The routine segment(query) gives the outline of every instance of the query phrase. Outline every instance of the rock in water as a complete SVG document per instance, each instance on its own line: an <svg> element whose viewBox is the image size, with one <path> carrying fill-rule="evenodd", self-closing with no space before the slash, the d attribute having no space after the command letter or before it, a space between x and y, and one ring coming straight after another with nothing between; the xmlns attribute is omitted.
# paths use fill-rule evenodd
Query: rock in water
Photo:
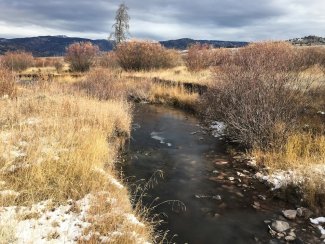
<svg viewBox="0 0 325 244"><path fill-rule="evenodd" d="M282 212L285 218L286 217L288 219L293 220L295 219L297 215L297 211L295 210L286 210L282 211Z"/></svg>
<svg viewBox="0 0 325 244"><path fill-rule="evenodd" d="M289 229L290 227L289 223L288 223L284 221L277 220L271 223L273 224L271 225L272 229L278 232L283 232Z"/></svg>
<svg viewBox="0 0 325 244"><path fill-rule="evenodd" d="M300 208L298 208L297 211L297 215L300 217L304 217L306 219L310 218L313 214L314 213L310 210L306 208L302 207Z"/></svg>

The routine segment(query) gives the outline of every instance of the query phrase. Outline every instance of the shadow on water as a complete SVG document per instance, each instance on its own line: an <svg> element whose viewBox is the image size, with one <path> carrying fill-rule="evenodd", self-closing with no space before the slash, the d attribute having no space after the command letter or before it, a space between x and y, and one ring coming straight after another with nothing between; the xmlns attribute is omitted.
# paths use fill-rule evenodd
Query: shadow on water
<svg viewBox="0 0 325 244"><path fill-rule="evenodd" d="M240 165L236 165L229 161L225 152L226 148L225 143L211 136L200 127L199 122L196 118L179 110L175 109L152 105L138 104L135 109L135 115L131 141L128 153L128 160L122 168L126 177L148 180L157 170L163 171L164 177L157 186L149 190L150 197L144 199L144 204L151 204L154 198L160 197L158 203L170 200L179 200L185 204L186 210L173 207L169 204L163 204L154 209L155 213L166 213L165 223L160 227L164 230L170 230L171 235L177 235L172 240L177 243L196 243L200 244L219 243L265 243L271 239L264 221L274 219L279 215L278 211L289 207L285 203L273 198L266 187L252 179L249 169L245 170ZM258 210L251 206L257 201Z"/></svg>

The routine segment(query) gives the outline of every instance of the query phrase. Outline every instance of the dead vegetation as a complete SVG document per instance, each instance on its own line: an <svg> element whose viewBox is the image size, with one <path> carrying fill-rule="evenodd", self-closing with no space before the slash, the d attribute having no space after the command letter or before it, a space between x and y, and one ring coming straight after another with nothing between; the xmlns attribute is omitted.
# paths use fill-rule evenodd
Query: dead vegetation
<svg viewBox="0 0 325 244"><path fill-rule="evenodd" d="M153 240L151 227L146 224L146 220L133 210L129 198L129 192L119 179L114 165L121 147L130 134L132 111L130 104L116 96L102 97L92 93L95 89L87 87L85 95L69 84L64 85L43 81L27 86L14 85L19 89L19 95L13 100L9 95L1 99L0 124L1 129L0 138L0 203L3 208L0 214L0 241L14 240L18 241L26 241L26 237L16 231L22 226L27 231L33 232L36 238L46 238L50 240L66 241L71 236L64 237L59 231L68 227L61 220L61 214L80 222L80 227L72 226L68 228L79 228L71 238L78 238L81 243L98 242L108 239L113 243L120 243L124 241L131 243L140 243ZM88 82L96 81L102 84L106 82L106 73L99 73L95 70L87 76ZM51 225L52 218L48 218L49 223L36 224L46 218L50 211L54 217L57 213L57 221ZM10 73L2 70L4 81L10 81ZM8 94L8 88L1 85L1 94ZM14 225L9 224L9 218L16 221ZM20 211L13 211L18 205ZM37 226L32 229L33 221ZM34 212L30 212L30 209L38 209ZM49 225L49 229L41 229ZM74 212L82 211L78 215ZM22 218L18 216L31 216Z"/></svg>

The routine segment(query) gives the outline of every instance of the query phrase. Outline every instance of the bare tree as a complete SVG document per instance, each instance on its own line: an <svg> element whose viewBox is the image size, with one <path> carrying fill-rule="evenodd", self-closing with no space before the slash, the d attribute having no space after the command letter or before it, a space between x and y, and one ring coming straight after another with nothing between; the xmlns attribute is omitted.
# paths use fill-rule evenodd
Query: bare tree
<svg viewBox="0 0 325 244"><path fill-rule="evenodd" d="M114 40L116 45L117 45L126 40L129 33L129 22L130 18L128 14L128 10L129 8L123 3L122 5L121 3L116 13L115 20L115 22L112 27L114 28L114 32L110 34L110 39L112 39Z"/></svg>

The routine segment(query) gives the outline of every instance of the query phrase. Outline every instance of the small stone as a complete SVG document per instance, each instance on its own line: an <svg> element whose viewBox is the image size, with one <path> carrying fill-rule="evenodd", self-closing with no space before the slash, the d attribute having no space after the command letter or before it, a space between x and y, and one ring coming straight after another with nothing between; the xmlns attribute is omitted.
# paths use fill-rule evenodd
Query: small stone
<svg viewBox="0 0 325 244"><path fill-rule="evenodd" d="M281 238L283 238L285 235L281 233L277 233L277 236Z"/></svg>
<svg viewBox="0 0 325 244"><path fill-rule="evenodd" d="M208 198L208 196L204 195L195 195L195 198L199 199Z"/></svg>
<svg viewBox="0 0 325 244"><path fill-rule="evenodd" d="M229 163L226 161L218 161L216 162L215 163L215 164L220 165L225 165Z"/></svg>
<svg viewBox="0 0 325 244"><path fill-rule="evenodd" d="M258 198L264 201L266 200L266 196L262 195L258 195Z"/></svg>
<svg viewBox="0 0 325 244"><path fill-rule="evenodd" d="M231 181L234 181L236 179L233 177L229 177L227 178Z"/></svg>
<svg viewBox="0 0 325 244"><path fill-rule="evenodd" d="M299 217L303 217L307 219L311 217L313 214L313 212L307 208L301 207L302 208L297 208L297 214Z"/></svg>
<svg viewBox="0 0 325 244"><path fill-rule="evenodd" d="M264 223L267 224L271 224L271 221L269 220L264 220Z"/></svg>
<svg viewBox="0 0 325 244"><path fill-rule="evenodd" d="M219 195L215 195L217 196L213 196L212 199L217 200L222 200L221 196Z"/></svg>
<svg viewBox="0 0 325 244"><path fill-rule="evenodd" d="M295 219L297 215L297 211L295 210L286 210L282 211L282 212L285 218L286 217L288 219L293 220Z"/></svg>
<svg viewBox="0 0 325 244"><path fill-rule="evenodd" d="M288 241L292 241L296 240L296 237L289 235L285 237L285 240Z"/></svg>
<svg viewBox="0 0 325 244"><path fill-rule="evenodd" d="M215 212L214 217L219 218L220 216L220 214L219 213L216 213Z"/></svg>
<svg viewBox="0 0 325 244"><path fill-rule="evenodd" d="M214 174L218 174L220 172L218 170L214 170L213 173Z"/></svg>
<svg viewBox="0 0 325 244"><path fill-rule="evenodd" d="M271 225L272 229L276 231L277 232L283 232L289 229L290 227L289 223L288 223L284 221L277 220L271 223L273 224Z"/></svg>

